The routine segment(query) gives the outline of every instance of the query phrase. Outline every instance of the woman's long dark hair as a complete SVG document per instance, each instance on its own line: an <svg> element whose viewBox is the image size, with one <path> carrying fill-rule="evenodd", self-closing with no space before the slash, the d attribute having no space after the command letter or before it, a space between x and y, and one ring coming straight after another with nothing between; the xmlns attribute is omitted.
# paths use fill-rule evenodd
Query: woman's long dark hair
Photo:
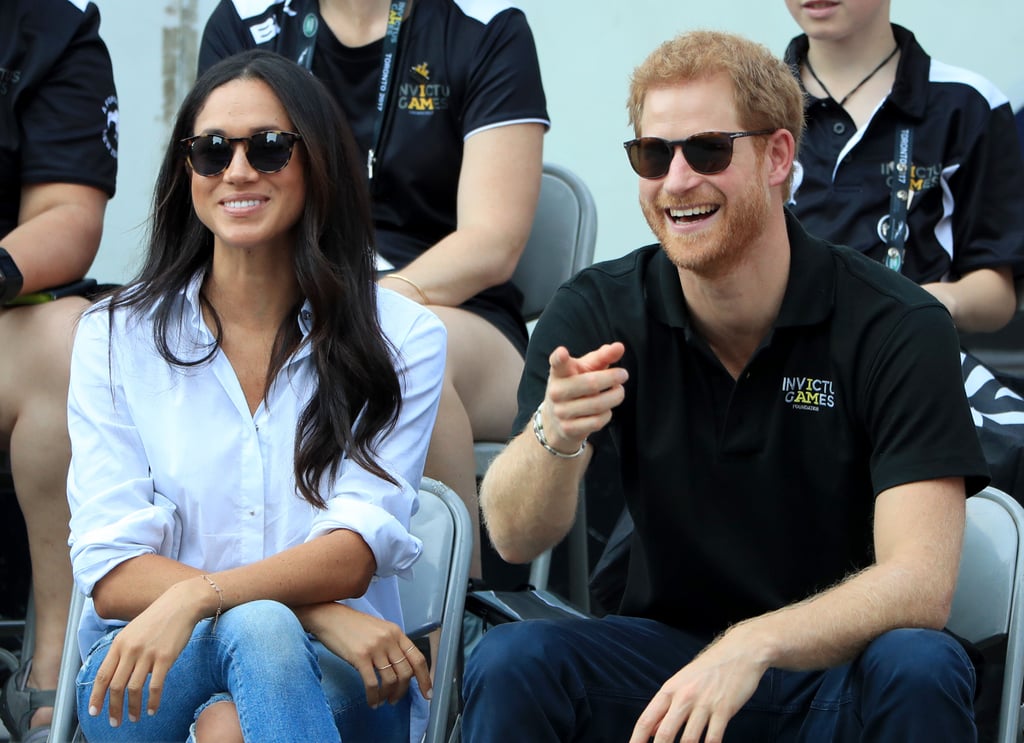
<svg viewBox="0 0 1024 743"><path fill-rule="evenodd" d="M193 135L196 118L214 89L235 80L261 80L273 91L303 139L296 146L305 148L306 190L304 210L295 228L294 271L302 295L312 306L312 328L308 336L317 382L316 391L302 412L296 427L294 466L298 494L318 508L326 507L320 488L325 475L336 476L343 454L379 477L396 482L376 461L376 441L395 427L401 403L401 387L388 344L380 326L377 313L372 222L366 188L347 121L327 89L304 68L272 52L255 50L228 57L204 72L181 104L156 183L150 238L144 264L135 280L111 297L110 316L122 306L135 313L153 311L153 337L161 356L171 364L186 367L209 362L221 345L222 327L213 307L203 299L204 307L214 319L216 340L199 359L178 358L171 349L170 335L178 331L174 301L198 272L207 271L212 264L213 234L198 218L191 202L190 177L181 140ZM284 319L278 331L268 374L268 386L303 341L297 319L299 305Z"/></svg>

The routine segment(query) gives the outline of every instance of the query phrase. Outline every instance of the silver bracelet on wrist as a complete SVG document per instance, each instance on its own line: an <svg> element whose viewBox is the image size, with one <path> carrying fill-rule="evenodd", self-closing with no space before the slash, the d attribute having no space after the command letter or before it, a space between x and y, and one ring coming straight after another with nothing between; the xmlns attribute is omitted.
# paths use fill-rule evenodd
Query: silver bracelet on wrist
<svg viewBox="0 0 1024 743"><path fill-rule="evenodd" d="M537 440L544 449L555 456L560 458L567 459L575 458L581 455L585 450L587 443L586 439L581 443L579 449L573 453L566 453L559 451L551 446L547 441L544 433L542 419L542 402L536 410L532 418L533 432Z"/></svg>

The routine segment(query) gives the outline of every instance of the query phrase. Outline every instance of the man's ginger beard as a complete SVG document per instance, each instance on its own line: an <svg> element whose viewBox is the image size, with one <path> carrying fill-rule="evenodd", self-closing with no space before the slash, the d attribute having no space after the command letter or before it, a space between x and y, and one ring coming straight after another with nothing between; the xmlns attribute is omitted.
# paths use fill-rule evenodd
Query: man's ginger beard
<svg viewBox="0 0 1024 743"><path fill-rule="evenodd" d="M681 235L671 231L666 223L666 209L682 206L680 200L674 200L660 192L654 202L641 200L641 208L650 227L674 265L704 278L715 278L731 272L742 262L766 223L770 201L770 193L759 180L750 179L745 187L736 197L727 200L724 212L717 212L718 223L712 231L689 235ZM704 203L702 199L689 198L689 204ZM759 173L763 154L757 157Z"/></svg>

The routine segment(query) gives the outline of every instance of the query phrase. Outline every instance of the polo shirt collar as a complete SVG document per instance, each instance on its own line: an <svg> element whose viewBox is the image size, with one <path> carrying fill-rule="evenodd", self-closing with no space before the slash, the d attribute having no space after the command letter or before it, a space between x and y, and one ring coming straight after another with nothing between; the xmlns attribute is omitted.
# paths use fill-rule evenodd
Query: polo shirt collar
<svg viewBox="0 0 1024 743"><path fill-rule="evenodd" d="M826 243L809 235L799 222L787 209L785 213L787 231L791 252L790 271L782 304L773 328L815 325L826 319L832 311L834 299L835 267L831 252ZM655 319L669 326L691 331L690 318L676 267L659 246L648 267L644 281L646 309Z"/></svg>
<svg viewBox="0 0 1024 743"><path fill-rule="evenodd" d="M892 104L917 121L922 121L925 117L927 105L931 59L918 43L913 33L907 29L896 24L892 24L892 29L901 53L894 83L889 99Z"/></svg>
<svg viewBox="0 0 1024 743"><path fill-rule="evenodd" d="M677 268L668 258L662 245L658 245L648 267L644 282L645 301L648 313L656 319L669 326L683 329L690 328L689 316L679 279Z"/></svg>
<svg viewBox="0 0 1024 743"><path fill-rule="evenodd" d="M888 100L907 115L917 120L923 120L927 106L928 84L931 59L919 44L911 31L897 24L891 24L893 33L901 53L893 87ZM785 60L792 70L795 77L800 81L800 67L807 55L809 47L809 39L804 33L791 39L784 56ZM806 105L810 105L815 99L806 95Z"/></svg>
<svg viewBox="0 0 1024 743"><path fill-rule="evenodd" d="M773 327L794 327L815 325L823 321L831 314L834 303L834 293L836 270L832 252L825 242L811 236L787 209L785 213L787 230L791 251L789 275L779 315Z"/></svg>

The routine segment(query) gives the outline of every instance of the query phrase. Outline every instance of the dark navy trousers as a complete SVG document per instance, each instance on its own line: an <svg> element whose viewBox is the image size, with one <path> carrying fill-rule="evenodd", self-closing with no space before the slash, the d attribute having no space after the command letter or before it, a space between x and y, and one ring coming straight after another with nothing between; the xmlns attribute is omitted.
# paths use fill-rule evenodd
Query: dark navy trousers
<svg viewBox="0 0 1024 743"><path fill-rule="evenodd" d="M524 741L535 743L574 741L622 743L628 739L637 719L661 685L703 649L704 642L653 620L623 617L597 619L514 622L490 629L467 660L463 738L469 743ZM853 662L824 671L802 672L768 669L751 699L728 724L726 743L849 743L974 743L977 738L973 714L975 670L961 644L944 632L905 628L881 635Z"/></svg>

